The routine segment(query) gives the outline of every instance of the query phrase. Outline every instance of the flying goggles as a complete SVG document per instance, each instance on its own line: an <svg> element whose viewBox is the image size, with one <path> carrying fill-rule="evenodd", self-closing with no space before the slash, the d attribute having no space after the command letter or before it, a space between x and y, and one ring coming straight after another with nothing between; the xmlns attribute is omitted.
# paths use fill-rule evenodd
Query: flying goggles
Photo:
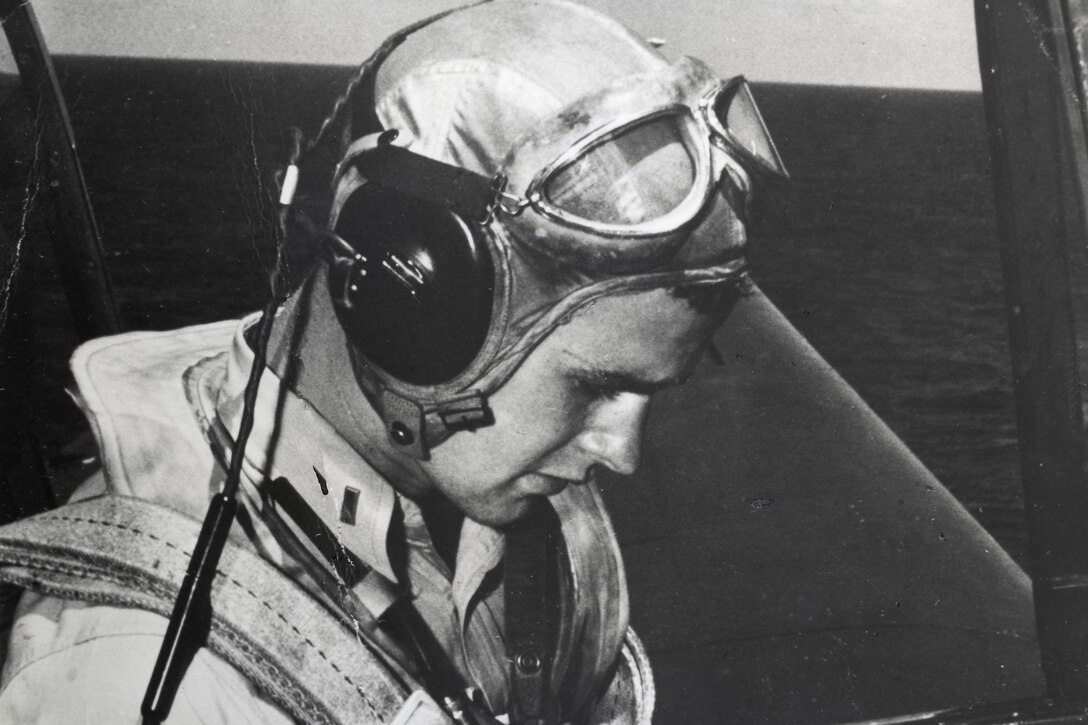
<svg viewBox="0 0 1088 725"><path fill-rule="evenodd" d="M412 142L393 131L356 141L341 164L340 177L348 165L355 167L364 181L451 209L465 220L486 223L496 220L520 242L590 270L617 273L642 271L660 259L659 248L670 249L705 208L726 173L746 199L751 193L751 177L787 179L788 174L745 78L738 76L723 82L718 81L693 104L674 102L623 114L589 131L541 166L519 194L517 190L519 170L536 160L531 138L526 153L515 147L501 172L490 178L404 150ZM567 234L547 222L592 235Z"/></svg>
<svg viewBox="0 0 1088 725"><path fill-rule="evenodd" d="M704 93L695 107L674 103L617 119L588 133L534 176L521 197L504 189L498 207L514 217L528 210L568 225L608 237L641 238L666 234L689 224L702 211L726 168L745 194L751 194L750 175L787 179L788 174L744 76L737 76Z"/></svg>

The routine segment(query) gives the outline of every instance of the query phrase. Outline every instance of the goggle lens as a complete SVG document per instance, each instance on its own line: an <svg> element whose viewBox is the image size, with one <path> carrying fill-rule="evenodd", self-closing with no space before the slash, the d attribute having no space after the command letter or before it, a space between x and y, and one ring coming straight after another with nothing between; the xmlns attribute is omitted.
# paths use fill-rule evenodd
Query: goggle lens
<svg viewBox="0 0 1088 725"><path fill-rule="evenodd" d="M779 155L747 82L738 78L721 89L710 103L710 121L716 132L724 137L724 141L743 155L744 159L754 164L762 171L778 177L787 178L788 173Z"/></svg>
<svg viewBox="0 0 1088 725"><path fill-rule="evenodd" d="M676 209L689 195L695 182L698 162L684 140L689 134L689 119L679 114L655 117L628 127L587 150L570 164L557 170L545 183L542 192L548 203L574 217L610 225L635 225L661 218Z"/></svg>

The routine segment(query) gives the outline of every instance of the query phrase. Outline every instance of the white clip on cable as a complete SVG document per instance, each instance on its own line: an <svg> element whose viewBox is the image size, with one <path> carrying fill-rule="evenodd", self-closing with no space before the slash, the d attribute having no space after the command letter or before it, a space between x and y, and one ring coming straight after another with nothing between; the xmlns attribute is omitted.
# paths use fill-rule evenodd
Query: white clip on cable
<svg viewBox="0 0 1088 725"><path fill-rule="evenodd" d="M297 165L291 164L286 169L281 190L279 201L280 205L286 207L292 204L297 187L299 172Z"/></svg>

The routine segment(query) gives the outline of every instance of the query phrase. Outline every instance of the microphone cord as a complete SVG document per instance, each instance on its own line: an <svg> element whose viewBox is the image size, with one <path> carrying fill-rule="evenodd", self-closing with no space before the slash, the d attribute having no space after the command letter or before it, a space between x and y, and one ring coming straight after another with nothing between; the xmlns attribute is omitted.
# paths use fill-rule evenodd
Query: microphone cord
<svg viewBox="0 0 1088 725"><path fill-rule="evenodd" d="M279 201L275 264L269 279L270 295L260 315L253 362L244 392L243 411L225 482L221 491L212 497L186 573L181 584L168 625L141 707L142 725L159 725L168 716L184 675L196 653L206 642L211 622L211 587L237 508L237 497L247 442L252 431L260 379L266 366L268 345L275 315L285 296L285 243L287 222L298 176L298 163L301 152L301 131L293 128L291 132L291 149Z"/></svg>

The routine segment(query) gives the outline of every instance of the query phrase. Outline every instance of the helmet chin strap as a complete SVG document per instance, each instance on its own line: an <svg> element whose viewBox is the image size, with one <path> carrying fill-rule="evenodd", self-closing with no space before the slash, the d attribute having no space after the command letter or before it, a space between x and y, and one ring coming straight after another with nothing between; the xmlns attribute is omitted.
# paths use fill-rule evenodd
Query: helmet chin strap
<svg viewBox="0 0 1088 725"><path fill-rule="evenodd" d="M380 411L388 440L397 448L420 460L426 460L429 456L429 448L433 443L426 438L425 414L422 406L389 390L382 391Z"/></svg>
<svg viewBox="0 0 1088 725"><path fill-rule="evenodd" d="M367 364L352 345L348 345L349 355L356 382L370 404L381 418L387 438L394 448L420 460L428 460L431 449L440 444L459 431L470 431L493 425L495 421L486 395L478 390L471 390L445 398L438 402L426 403L407 397L383 385L380 377Z"/></svg>
<svg viewBox="0 0 1088 725"><path fill-rule="evenodd" d="M380 412L388 439L395 447L420 460L427 460L431 448L440 444L458 431L473 430L494 424L493 414L488 405L486 396L474 390L444 401L432 408L427 408L416 402L387 389L382 392Z"/></svg>

